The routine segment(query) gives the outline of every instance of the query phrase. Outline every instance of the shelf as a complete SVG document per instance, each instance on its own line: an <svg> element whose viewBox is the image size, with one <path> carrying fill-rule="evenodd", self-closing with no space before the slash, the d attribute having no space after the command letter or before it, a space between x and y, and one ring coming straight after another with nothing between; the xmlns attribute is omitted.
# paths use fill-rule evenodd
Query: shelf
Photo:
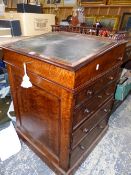
<svg viewBox="0 0 131 175"><path fill-rule="evenodd" d="M84 4L80 6L87 7L103 7L101 8L105 7L103 8L112 7L127 7L131 8L131 5L105 5L101 4L97 5L93 4L95 5L89 5L91 4L88 5Z"/></svg>

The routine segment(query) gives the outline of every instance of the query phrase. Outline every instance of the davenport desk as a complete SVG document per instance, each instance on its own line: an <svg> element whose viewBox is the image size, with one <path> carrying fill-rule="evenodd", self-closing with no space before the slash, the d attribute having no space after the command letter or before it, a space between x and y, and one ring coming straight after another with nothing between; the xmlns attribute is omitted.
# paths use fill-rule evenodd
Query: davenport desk
<svg viewBox="0 0 131 175"><path fill-rule="evenodd" d="M120 75L120 67L122 63L123 55L125 48L126 42L118 42L93 36L95 37L80 34L61 32L50 33L33 37L5 45L3 48L4 60L7 64L11 89L17 120L16 128L18 133L27 143L58 175L73 174L76 169L82 162L102 137L108 128L108 121L113 103L113 98L116 85ZM22 78L24 74L23 63L27 63L27 73L33 85L31 88L25 88L21 87Z"/></svg>

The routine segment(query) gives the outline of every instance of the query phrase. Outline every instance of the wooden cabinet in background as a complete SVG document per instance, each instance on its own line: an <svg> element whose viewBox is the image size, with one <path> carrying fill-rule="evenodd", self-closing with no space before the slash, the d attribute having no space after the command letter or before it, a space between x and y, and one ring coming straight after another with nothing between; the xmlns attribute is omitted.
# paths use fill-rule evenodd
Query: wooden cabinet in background
<svg viewBox="0 0 131 175"><path fill-rule="evenodd" d="M122 63L123 55L125 48L125 42L117 42L101 38L72 33L60 32L55 32L26 39L7 45L3 47L4 60L7 64L11 88L17 120L17 124L16 128L18 133L41 158L59 175L64 175L73 174L80 164L87 156L103 136L108 127L108 121L112 107L115 88L120 75L120 67ZM23 69L23 63L27 63L27 73L33 85L32 87L28 89L21 87L22 78L24 74Z"/></svg>

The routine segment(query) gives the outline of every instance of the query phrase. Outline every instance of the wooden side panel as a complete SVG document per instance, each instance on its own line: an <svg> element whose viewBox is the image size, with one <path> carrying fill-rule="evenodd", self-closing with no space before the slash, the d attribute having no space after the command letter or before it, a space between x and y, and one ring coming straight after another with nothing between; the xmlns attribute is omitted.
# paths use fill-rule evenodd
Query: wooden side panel
<svg viewBox="0 0 131 175"><path fill-rule="evenodd" d="M60 171L63 175L69 168L69 157L71 138L72 129L73 99L73 95L69 92L61 88L60 86L28 71L27 73L34 87L27 89L20 87L22 80L23 71L17 67L12 66L8 65L9 76L12 93L13 97L13 101L15 106L15 110L17 118L17 130L20 135L31 145L36 153L40 154L41 158L47 162L49 166L53 167L56 172Z"/></svg>
<svg viewBox="0 0 131 175"><path fill-rule="evenodd" d="M35 85L33 85L33 87L28 89L24 89L19 86L18 90L17 91L18 102L20 113L20 127L22 127L23 132L25 132L29 133L32 138L42 146L44 146L47 148L57 156L59 156L59 143L60 123L59 125L60 119L60 103L59 99L54 96L53 95L48 93L44 90L39 88Z"/></svg>
<svg viewBox="0 0 131 175"><path fill-rule="evenodd" d="M39 148L42 150L46 150L47 149L50 153L51 154L58 159L59 159L59 151L60 125L60 99L49 91L49 89L47 89L37 86L37 83L32 81L33 86L32 87L27 89L23 88L20 86L21 82L21 78L20 76L16 74L15 69L12 70L13 74L13 78L15 81L15 88L14 90L16 94L17 107L19 112L19 115L17 119L19 120L17 126L20 131L24 133L26 137L27 137L34 142L37 146Z"/></svg>

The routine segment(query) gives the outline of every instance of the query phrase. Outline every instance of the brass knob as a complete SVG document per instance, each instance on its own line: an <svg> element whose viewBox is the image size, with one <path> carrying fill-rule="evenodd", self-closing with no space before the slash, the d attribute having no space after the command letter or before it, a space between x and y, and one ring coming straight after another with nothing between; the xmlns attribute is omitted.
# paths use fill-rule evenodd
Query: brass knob
<svg viewBox="0 0 131 175"><path fill-rule="evenodd" d="M83 130L82 128L83 133L86 133L90 130L88 128L84 128Z"/></svg>
<svg viewBox="0 0 131 175"><path fill-rule="evenodd" d="M102 129L105 127L101 125L100 126L99 124L99 128Z"/></svg>
<svg viewBox="0 0 131 175"><path fill-rule="evenodd" d="M87 93L87 95L92 95L93 92L90 90L88 90Z"/></svg>
<svg viewBox="0 0 131 175"><path fill-rule="evenodd" d="M108 96L111 94L108 92L104 93Z"/></svg>
<svg viewBox="0 0 131 175"><path fill-rule="evenodd" d="M85 147L82 145L80 145L80 149L83 150L85 150Z"/></svg>
<svg viewBox="0 0 131 175"><path fill-rule="evenodd" d="M84 111L84 113L89 113L90 111L86 108Z"/></svg>
<svg viewBox="0 0 131 175"><path fill-rule="evenodd" d="M103 111L107 113L109 111L107 109L103 109L105 110Z"/></svg>
<svg viewBox="0 0 131 175"><path fill-rule="evenodd" d="M110 75L109 80L113 80L114 78L115 77L111 76Z"/></svg>
<svg viewBox="0 0 131 175"><path fill-rule="evenodd" d="M118 57L117 59L118 61L122 61L123 57Z"/></svg>
<svg viewBox="0 0 131 175"><path fill-rule="evenodd" d="M102 99L102 95L99 95L98 98Z"/></svg>

